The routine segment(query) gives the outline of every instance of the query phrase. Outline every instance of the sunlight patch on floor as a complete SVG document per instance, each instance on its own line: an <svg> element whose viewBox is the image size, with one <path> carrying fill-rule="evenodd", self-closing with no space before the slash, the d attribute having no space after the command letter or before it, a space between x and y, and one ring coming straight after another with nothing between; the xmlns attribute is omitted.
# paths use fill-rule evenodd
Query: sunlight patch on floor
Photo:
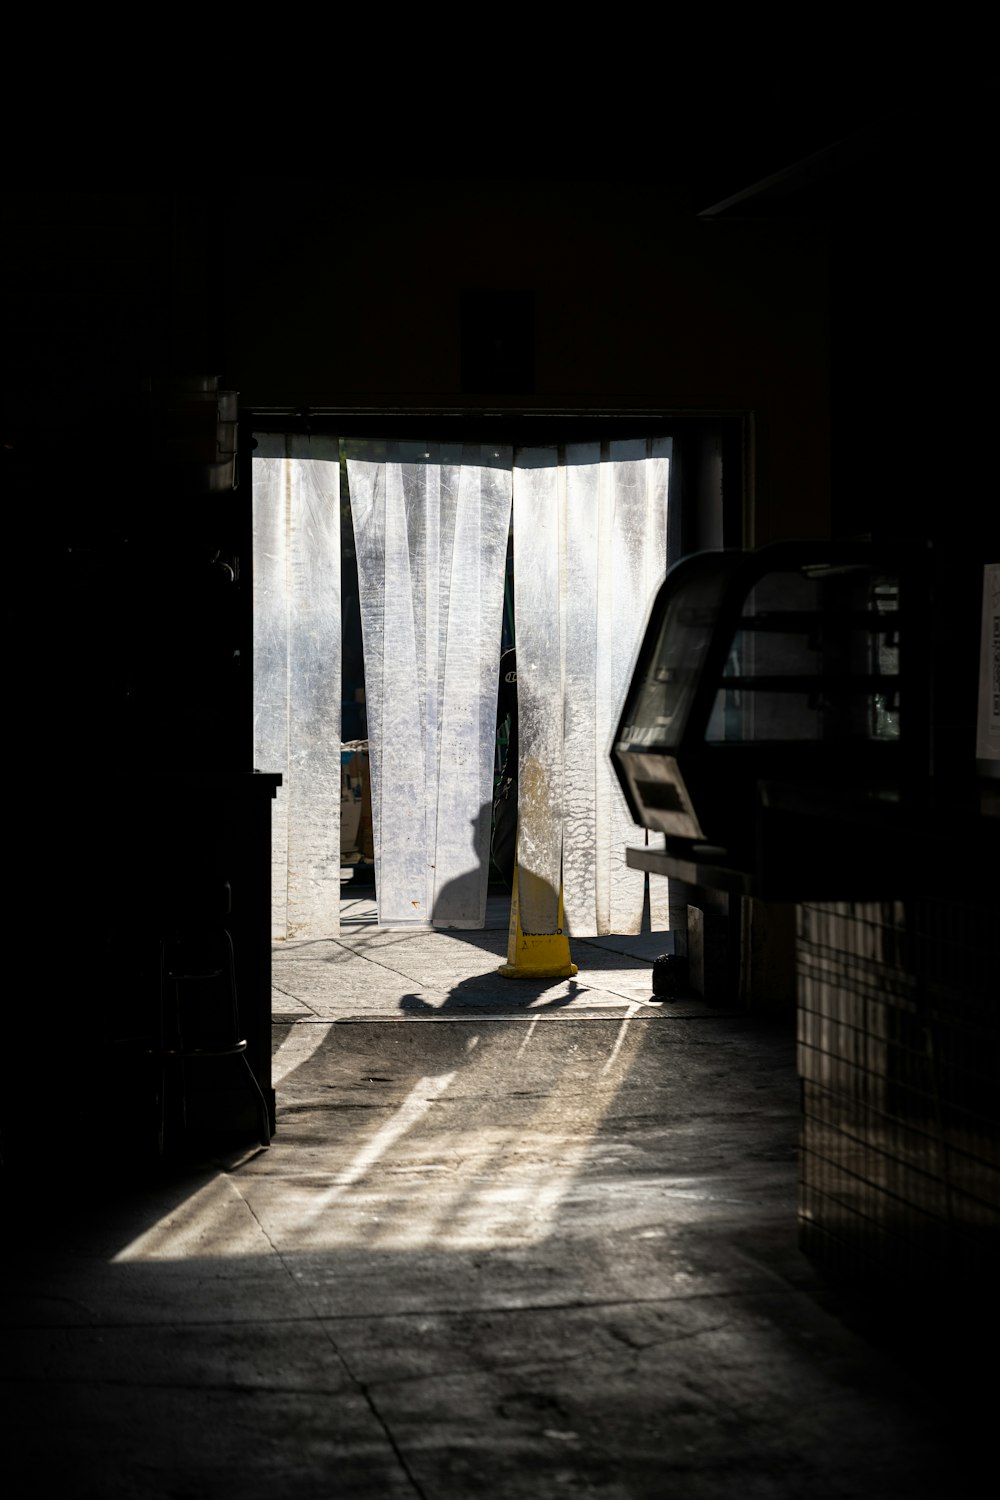
<svg viewBox="0 0 1000 1500"><path fill-rule="evenodd" d="M522 1086L526 1050L538 1042L531 1026L512 1049L505 1067L510 1089L525 1099L514 1123L497 1123L510 1113L496 1108L498 1082L495 1051L490 1062L489 1087L477 1088L475 1062L478 1037L468 1038L469 1067L419 1078L383 1122L344 1160L342 1139L330 1141L328 1171L316 1163L316 1148L297 1145L283 1153L279 1142L266 1157L267 1171L215 1178L116 1256L118 1261L229 1257L275 1251L282 1255L364 1247L377 1251L492 1249L536 1244L552 1235L559 1211L590 1151L605 1114L631 1068L633 1054L642 1044L642 1028L633 1028L625 1018L605 1050L588 1059L587 1075L581 1076L576 1048L568 1045L563 1065L569 1081L560 1073L531 1095ZM294 1032L326 1034L325 1025L293 1027ZM300 1045L314 1053L320 1042L307 1034ZM291 1050L285 1060L289 1069L297 1065ZM456 1079L461 1079L461 1094L453 1098Z"/></svg>

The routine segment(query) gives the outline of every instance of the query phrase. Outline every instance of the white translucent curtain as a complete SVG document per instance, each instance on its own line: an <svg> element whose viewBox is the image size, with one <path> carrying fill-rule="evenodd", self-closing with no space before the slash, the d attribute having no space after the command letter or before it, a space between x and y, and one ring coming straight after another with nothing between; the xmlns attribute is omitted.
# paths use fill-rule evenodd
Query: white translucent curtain
<svg viewBox="0 0 1000 1500"><path fill-rule="evenodd" d="M522 450L516 455L513 492L514 577L519 711L519 917L524 932L549 933L557 929L559 888L562 882L565 924L575 936L638 933L642 927L645 875L626 866L626 849L644 845L646 832L633 823L608 756L653 597L666 571L666 527L671 438L658 438ZM650 876L650 915L653 931L669 927L667 880Z"/></svg>
<svg viewBox="0 0 1000 1500"><path fill-rule="evenodd" d="M347 469L357 557L364 652L378 921L384 927L435 926L479 929L485 922L505 561L511 514L512 450L482 446L358 441L347 443Z"/></svg>
<svg viewBox="0 0 1000 1500"><path fill-rule="evenodd" d="M337 438L258 434L252 468L254 579L253 673L254 767L283 774L274 805L272 829L272 937L325 937L340 931L341 604L339 444Z"/></svg>

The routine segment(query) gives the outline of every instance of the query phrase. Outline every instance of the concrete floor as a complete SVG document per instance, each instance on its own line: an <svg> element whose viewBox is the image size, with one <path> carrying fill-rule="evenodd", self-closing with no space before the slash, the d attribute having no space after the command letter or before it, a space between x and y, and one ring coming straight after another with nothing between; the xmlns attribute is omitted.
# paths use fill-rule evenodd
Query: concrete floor
<svg viewBox="0 0 1000 1500"><path fill-rule="evenodd" d="M614 1500L733 1500L737 1497L968 1500L994 1493L979 1390L962 1364L943 1370L916 1341L888 1335L875 1315L826 1281L798 1249L796 1225L798 1097L792 1024L685 1000L650 1004L651 958L670 947L666 935L573 942L578 978L546 986L496 975L506 951L506 906L493 900L483 933L380 933L364 900L354 900L339 940L278 944L274 955L274 1066L279 1126L270 1149L180 1161L146 1181L87 1191L87 1158L101 1143L75 1142L7 1228L4 1250L2 1397L4 1495L99 1500L246 1496L246 1500L536 1500L575 1495Z"/></svg>

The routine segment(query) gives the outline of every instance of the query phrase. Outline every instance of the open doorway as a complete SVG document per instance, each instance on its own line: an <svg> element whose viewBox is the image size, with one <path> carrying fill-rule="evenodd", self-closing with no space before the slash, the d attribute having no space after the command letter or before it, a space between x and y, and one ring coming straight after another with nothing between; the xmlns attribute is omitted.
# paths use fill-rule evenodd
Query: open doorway
<svg viewBox="0 0 1000 1500"><path fill-rule="evenodd" d="M306 433L298 420L255 422L254 476L255 764L262 769L276 765L286 773L289 825L283 830L284 811L277 806L272 910L275 938L336 932L343 894L364 890L376 898L389 882L379 880L376 838L381 808L383 829L391 826L382 803L373 806L372 725L371 638L366 649L363 593L384 560L384 535L359 559L357 467L353 484L350 453L385 449L385 440L374 435L344 440L332 428L360 431L360 424L312 419ZM743 420L718 418L670 419L669 505L656 558L657 575L686 551L705 545L742 544ZM639 425L635 420L605 426L596 441L545 443L536 421L513 434L533 441L510 443L499 467L538 466L537 453L552 451L556 466L573 452L567 468L575 480L586 454L622 456ZM489 570L498 591L495 623L486 630L494 663L515 638L515 526L512 512L503 518L502 553L495 548ZM490 814L503 754L503 725L497 727L494 674L487 785L476 811ZM277 466L270 484L281 522L259 525L260 471L269 461ZM305 656L289 646L288 621L304 607L307 623ZM292 909L304 885L324 892L304 924ZM284 727L261 737L262 698L284 713ZM396 713L399 705L386 697L381 667L375 687L376 715ZM403 720L403 737L416 735L423 701L418 692ZM411 802L428 782L430 760L415 756ZM577 653L574 627L562 623L562 666ZM260 642L269 653L286 656L277 673L260 670ZM450 448L447 436L418 441L419 457ZM490 828L477 847L485 851L488 884L495 886L497 872L489 858ZM618 663L612 693L625 693L628 661ZM378 607L389 621L398 585L390 580L388 606L383 595ZM402 527L412 529L412 496L401 498ZM292 784L304 780L312 783L311 806L303 806L304 785L296 798ZM325 476L319 483L302 480L303 464ZM535 517L522 509L520 535L534 527ZM605 629L598 661L612 650L612 634ZM305 857L296 831L295 816L306 825ZM328 595L325 607L316 608L317 578ZM523 554L531 568L540 549L534 545ZM492 453L504 450L499 436L489 436ZM279 569L286 575L283 591L273 586ZM469 427L464 427L458 447L468 449ZM467 917L438 925L478 925ZM440 850L426 864L447 864ZM442 701L427 711L430 722L441 709ZM462 598L469 587L467 577L454 597ZM305 714L304 743L295 743ZM554 711L559 685L548 695ZM641 424L648 434L653 421L646 416ZM601 551L596 533L587 543ZM438 771L440 784L455 779ZM300 466L293 478L287 461ZM405 457L415 457L412 440Z"/></svg>

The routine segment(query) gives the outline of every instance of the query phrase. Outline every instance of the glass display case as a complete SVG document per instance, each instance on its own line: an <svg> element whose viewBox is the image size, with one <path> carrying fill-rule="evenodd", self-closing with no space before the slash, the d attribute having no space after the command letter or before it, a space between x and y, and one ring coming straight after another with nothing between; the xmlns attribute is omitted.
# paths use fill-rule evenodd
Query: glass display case
<svg viewBox="0 0 1000 1500"><path fill-rule="evenodd" d="M907 560L882 556L868 546L785 541L750 552L721 551L692 554L669 570L655 600L610 755L635 822L665 835L665 849L749 871L759 864L759 814L772 788L784 795L808 788L811 797L848 791L852 799L897 799L928 774L927 703L923 676L925 603L921 568Z"/></svg>

